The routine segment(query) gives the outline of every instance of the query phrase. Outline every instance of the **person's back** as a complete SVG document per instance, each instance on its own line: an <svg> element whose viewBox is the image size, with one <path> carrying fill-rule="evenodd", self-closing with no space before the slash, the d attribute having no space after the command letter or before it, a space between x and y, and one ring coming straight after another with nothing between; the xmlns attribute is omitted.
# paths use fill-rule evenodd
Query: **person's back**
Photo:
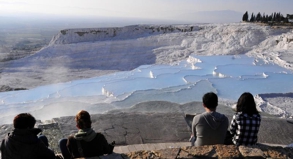
<svg viewBox="0 0 293 159"><path fill-rule="evenodd" d="M113 145L109 145L106 139L103 134L95 132L91 127L91 119L90 114L86 111L82 110L76 115L75 119L77 128L78 128L78 133L75 134L68 137L68 139L61 139L59 142L59 146L64 159L76 158L85 157L95 157L103 155L112 153L114 147Z"/></svg>
<svg viewBox="0 0 293 159"><path fill-rule="evenodd" d="M228 126L228 118L224 115L217 112L205 112L203 113L198 115L194 117L193 122L193 126L196 130L196 134L195 135L196 137L195 146L210 145L219 144L223 144L224 142Z"/></svg>
<svg viewBox="0 0 293 159"><path fill-rule="evenodd" d="M258 114L249 115L245 113L239 112L237 112L233 117L230 128L230 133L234 135L234 136L232 139L233 143L236 145L252 145L256 144L258 139L257 136L260 125L261 120L261 116Z"/></svg>
<svg viewBox="0 0 293 159"><path fill-rule="evenodd" d="M259 113L256 108L256 102L255 104L254 98L252 94L248 92L244 92L239 98L237 102L236 109L236 113L233 117L229 130L231 135L232 135L232 140L235 145L255 145L257 142L257 136L259 129L261 121L261 117Z"/></svg>
<svg viewBox="0 0 293 159"><path fill-rule="evenodd" d="M46 159L54 159L55 157L54 153L52 150L48 149L46 145L37 137L37 134L41 132L41 130L33 127L35 123L35 119L29 114L23 113L15 117L14 121L14 125L15 129L10 133L2 140L1 145L1 158L4 159L41 159L39 158ZM26 122L29 121L29 126L26 126Z"/></svg>
<svg viewBox="0 0 293 159"><path fill-rule="evenodd" d="M203 113L195 116L193 119L192 126L192 135L195 139L195 143L194 144L192 140L192 145L199 146L205 145L224 144L228 126L228 118L224 115L217 112L216 113L216 108L218 104L218 98L216 94L212 92L208 93L206 93L203 97L203 107L205 108L206 112Z"/></svg>
<svg viewBox="0 0 293 159"><path fill-rule="evenodd" d="M95 136L90 135L86 135L86 134L83 136L78 133L73 136L70 136L68 139L67 146L73 157L74 156L75 158L82 157L87 157L100 156L106 154L110 153L110 149L107 141L104 136L100 133L95 133L94 132ZM82 152L81 153L79 147L80 146L82 150Z"/></svg>

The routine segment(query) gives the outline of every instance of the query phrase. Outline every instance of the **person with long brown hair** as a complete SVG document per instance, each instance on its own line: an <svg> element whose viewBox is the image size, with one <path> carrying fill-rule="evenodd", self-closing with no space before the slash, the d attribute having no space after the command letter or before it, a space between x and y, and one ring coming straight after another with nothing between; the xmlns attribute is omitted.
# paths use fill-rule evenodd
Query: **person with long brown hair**
<svg viewBox="0 0 293 159"><path fill-rule="evenodd" d="M246 92L242 94L238 100L236 107L236 112L233 116L230 127L229 128L230 133L232 136L232 142L236 145L254 145L256 144L258 139L257 136L259 129L261 121L261 117L258 111L257 110L253 95L248 92Z"/></svg>

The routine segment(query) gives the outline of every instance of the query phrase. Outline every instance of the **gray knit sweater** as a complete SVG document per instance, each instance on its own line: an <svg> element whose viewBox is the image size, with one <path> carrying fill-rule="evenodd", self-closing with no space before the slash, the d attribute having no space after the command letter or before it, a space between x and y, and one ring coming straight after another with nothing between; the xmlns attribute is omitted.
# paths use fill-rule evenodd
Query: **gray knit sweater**
<svg viewBox="0 0 293 159"><path fill-rule="evenodd" d="M225 139L226 134L229 122L227 117L224 115L217 112L204 112L204 113L197 115L193 118L192 127L192 134L196 137L195 146L210 145L219 144L223 144Z"/></svg>

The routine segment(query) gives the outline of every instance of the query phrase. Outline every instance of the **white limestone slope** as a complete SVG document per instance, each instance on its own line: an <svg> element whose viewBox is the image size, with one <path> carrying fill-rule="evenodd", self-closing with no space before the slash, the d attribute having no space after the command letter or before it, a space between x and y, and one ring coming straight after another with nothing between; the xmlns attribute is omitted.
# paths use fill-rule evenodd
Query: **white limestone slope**
<svg viewBox="0 0 293 159"><path fill-rule="evenodd" d="M108 60L121 61L120 55L124 60L134 56L145 59L134 64L134 60L123 61L117 70L128 70L143 64L168 64L185 59L191 54L204 55L225 55L248 54L252 56L256 56L267 60L288 68L292 59L286 57L290 56L293 50L293 34L292 30L284 28L272 28L268 26L262 26L253 24L241 23L232 23L230 24L207 24L162 26L140 25L117 28L81 29L62 30L59 34L54 37L47 48L39 53L42 54L48 54L49 51L51 57L69 57L77 59L87 56L95 58L97 62L104 62L103 58L108 57ZM107 69L113 68L107 65Z"/></svg>
<svg viewBox="0 0 293 159"><path fill-rule="evenodd" d="M131 70L141 65L164 64L173 64L187 58L192 54L201 55L230 55L247 54L247 55L261 58L268 62L272 62L288 69L292 69L293 53L293 34L292 29L280 28L274 28L246 23L233 23L229 24L204 24L182 25L154 26L156 25L139 25L116 28L69 29L60 31L60 33L53 37L49 45L45 47L32 56L10 62L5 63L2 70L0 81L3 85L8 85L15 88L20 87L31 88L47 84L69 81L77 79L93 77L117 71L124 71ZM269 103L264 98L260 99L262 110L273 110ZM276 107L275 111L279 110Z"/></svg>

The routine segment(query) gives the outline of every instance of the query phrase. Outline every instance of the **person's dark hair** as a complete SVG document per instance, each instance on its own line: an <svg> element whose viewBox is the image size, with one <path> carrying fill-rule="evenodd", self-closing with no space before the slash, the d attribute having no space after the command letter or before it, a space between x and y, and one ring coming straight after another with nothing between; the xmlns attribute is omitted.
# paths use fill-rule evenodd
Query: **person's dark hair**
<svg viewBox="0 0 293 159"><path fill-rule="evenodd" d="M16 128L21 129L25 129L30 128L30 129L34 128L34 126L36 122L35 118L30 114L28 113L21 113L14 117L13 124L15 129Z"/></svg>
<svg viewBox="0 0 293 159"><path fill-rule="evenodd" d="M202 98L202 101L205 106L206 107L210 109L215 109L217 107L218 103L218 98L216 94L212 92L208 92L210 93L206 93Z"/></svg>
<svg viewBox="0 0 293 159"><path fill-rule="evenodd" d="M80 129L91 128L91 122L92 124L90 115L87 111L83 110L82 110L76 115L75 120L77 124L77 125Z"/></svg>
<svg viewBox="0 0 293 159"><path fill-rule="evenodd" d="M249 115L258 114L259 112L257 111L256 104L254 100L254 98L252 94L248 92L243 93L239 98L236 106L236 112L240 112L247 113Z"/></svg>

